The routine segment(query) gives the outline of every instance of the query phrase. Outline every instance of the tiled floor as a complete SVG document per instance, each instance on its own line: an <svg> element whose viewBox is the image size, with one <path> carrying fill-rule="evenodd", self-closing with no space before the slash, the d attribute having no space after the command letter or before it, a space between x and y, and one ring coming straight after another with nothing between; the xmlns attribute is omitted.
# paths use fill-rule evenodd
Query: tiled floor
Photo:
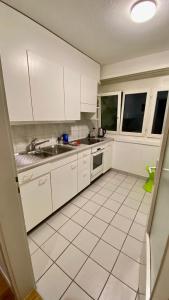
<svg viewBox="0 0 169 300"><path fill-rule="evenodd" d="M96 181L61 210L29 234L28 238L37 288L44 300L89 300L93 299L108 300L135 300L138 287L138 282L141 250L144 239L145 228L148 214L151 202L151 195L145 193L142 187L144 182L143 179L132 176L121 174L111 170Z"/></svg>

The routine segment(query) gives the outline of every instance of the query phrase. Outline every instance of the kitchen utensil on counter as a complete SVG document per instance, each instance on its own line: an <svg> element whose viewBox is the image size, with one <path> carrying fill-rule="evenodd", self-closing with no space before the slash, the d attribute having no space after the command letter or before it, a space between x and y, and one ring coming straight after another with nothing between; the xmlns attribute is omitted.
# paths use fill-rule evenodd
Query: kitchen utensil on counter
<svg viewBox="0 0 169 300"><path fill-rule="evenodd" d="M63 143L65 144L69 143L69 135L65 133L62 135L63 139Z"/></svg>
<svg viewBox="0 0 169 300"><path fill-rule="evenodd" d="M100 128L98 128L98 135L99 139L101 136L103 138L104 137L106 133L106 129Z"/></svg>

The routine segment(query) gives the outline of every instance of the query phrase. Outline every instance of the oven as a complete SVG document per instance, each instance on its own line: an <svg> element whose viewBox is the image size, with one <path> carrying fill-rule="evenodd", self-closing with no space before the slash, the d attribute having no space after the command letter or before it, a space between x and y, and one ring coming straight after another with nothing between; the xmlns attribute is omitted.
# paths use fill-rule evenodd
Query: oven
<svg viewBox="0 0 169 300"><path fill-rule="evenodd" d="M92 147L91 160L91 181L92 181L102 174L103 172L103 162L104 148L102 147L94 147L93 149Z"/></svg>

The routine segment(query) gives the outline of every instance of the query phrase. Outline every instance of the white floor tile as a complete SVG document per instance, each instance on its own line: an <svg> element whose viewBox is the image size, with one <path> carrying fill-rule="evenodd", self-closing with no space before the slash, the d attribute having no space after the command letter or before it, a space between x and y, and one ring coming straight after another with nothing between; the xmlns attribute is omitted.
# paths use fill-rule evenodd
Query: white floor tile
<svg viewBox="0 0 169 300"><path fill-rule="evenodd" d="M140 203L137 201L136 201L129 197L128 196L124 202L124 206L125 205L135 210L138 210Z"/></svg>
<svg viewBox="0 0 169 300"><path fill-rule="evenodd" d="M111 199L120 203L123 203L126 197L125 195L120 194L116 192L115 192L111 195L110 199Z"/></svg>
<svg viewBox="0 0 169 300"><path fill-rule="evenodd" d="M90 200L94 202L99 205L103 205L105 202L107 198L102 195L101 195L97 193L97 194L94 195Z"/></svg>
<svg viewBox="0 0 169 300"><path fill-rule="evenodd" d="M128 189L126 189L120 186L120 187L117 188L116 192L125 196L127 196L129 192Z"/></svg>
<svg viewBox="0 0 169 300"><path fill-rule="evenodd" d="M98 241L99 240L98 237L97 237L91 233L84 229L83 229L75 239L73 242L74 246L75 245L81 250L88 255L89 255Z"/></svg>
<svg viewBox="0 0 169 300"><path fill-rule="evenodd" d="M103 206L115 212L117 212L119 209L121 205L122 204L109 198L104 204Z"/></svg>
<svg viewBox="0 0 169 300"><path fill-rule="evenodd" d="M105 284L108 277L109 273L107 272L101 267L89 258L75 279L75 280L79 286L80 286L85 290L87 291L89 295L95 299L98 299L99 295Z"/></svg>
<svg viewBox="0 0 169 300"><path fill-rule="evenodd" d="M80 208L86 203L88 202L88 199L79 195L79 196L76 197L72 202L72 203Z"/></svg>
<svg viewBox="0 0 169 300"><path fill-rule="evenodd" d="M113 276L111 275L103 291L99 300L135 300L136 294L135 292L120 281Z"/></svg>
<svg viewBox="0 0 169 300"><path fill-rule="evenodd" d="M59 300L62 295L65 291L71 282L71 280L59 267L54 264L53 265L45 274L39 281L37 284L37 289L40 295L42 296L43 300Z"/></svg>
<svg viewBox="0 0 169 300"><path fill-rule="evenodd" d="M38 246L32 241L34 240L31 240L28 236L28 243L31 256L38 248Z"/></svg>
<svg viewBox="0 0 169 300"><path fill-rule="evenodd" d="M70 220L64 224L59 230L59 234L60 232L64 237L70 241L71 241L77 236L80 231L81 231L82 227L76 223Z"/></svg>
<svg viewBox="0 0 169 300"><path fill-rule="evenodd" d="M135 184L137 180L137 178L133 176L127 176L127 177L124 181L124 182L131 183Z"/></svg>
<svg viewBox="0 0 169 300"><path fill-rule="evenodd" d="M67 204L61 211L61 213L70 218L80 209L75 205L73 204Z"/></svg>
<svg viewBox="0 0 169 300"><path fill-rule="evenodd" d="M115 248L120 250L123 244L126 237L126 234L121 231L120 231L112 226L109 226L106 230L102 237L102 239L110 244L115 247Z"/></svg>
<svg viewBox="0 0 169 300"><path fill-rule="evenodd" d="M122 205L118 212L118 214L122 215L123 216L133 220L136 214L136 210L135 210L124 205Z"/></svg>
<svg viewBox="0 0 169 300"><path fill-rule="evenodd" d="M56 262L57 265L68 275L73 279L75 277L82 266L87 258L87 256L79 250L73 245L71 244L63 253L58 259Z"/></svg>
<svg viewBox="0 0 169 300"><path fill-rule="evenodd" d="M56 214L50 217L47 221L47 223L57 231L68 219L69 221L69 218L59 212L59 213Z"/></svg>
<svg viewBox="0 0 169 300"><path fill-rule="evenodd" d="M51 228L48 224L44 223L42 224L32 232L31 231L30 237L34 242L40 246L41 245L55 233L55 230Z"/></svg>
<svg viewBox="0 0 169 300"><path fill-rule="evenodd" d="M73 282L65 293L63 297L62 296L61 300L92 300L92 298L87 295L78 285Z"/></svg>
<svg viewBox="0 0 169 300"><path fill-rule="evenodd" d="M132 186L133 188L133 183L122 182L122 184L120 186L123 188L128 189L126 190L131 190Z"/></svg>
<svg viewBox="0 0 169 300"><path fill-rule="evenodd" d="M134 222L132 225L131 230L130 228L129 235L130 235L134 237L142 242L143 242L145 238L145 234L146 230L144 226L141 225Z"/></svg>
<svg viewBox="0 0 169 300"><path fill-rule="evenodd" d="M128 196L133 199L137 201L141 201L143 199L144 193L144 192L141 194L137 192L133 191L131 191Z"/></svg>
<svg viewBox="0 0 169 300"><path fill-rule="evenodd" d="M141 224L141 225L146 226L148 217L146 217L148 216L140 212L138 212L135 219L135 222Z"/></svg>
<svg viewBox="0 0 169 300"><path fill-rule="evenodd" d="M115 214L114 212L104 207L101 207L98 212L97 212L95 216L99 218L107 223L111 223L110 222L114 216Z"/></svg>
<svg viewBox="0 0 169 300"><path fill-rule="evenodd" d="M101 237L101 236L105 230L107 228L108 224L101 220L97 218L93 217L86 226L86 229L93 233L99 237Z"/></svg>
<svg viewBox="0 0 169 300"><path fill-rule="evenodd" d="M91 201L88 201L83 207L83 209L90 213L90 214L94 214L93 215L99 210L100 206L97 204Z"/></svg>
<svg viewBox="0 0 169 300"><path fill-rule="evenodd" d="M51 259L39 248L31 257L33 269L34 274L35 278L35 281L37 281L47 270L53 263Z"/></svg>
<svg viewBox="0 0 169 300"><path fill-rule="evenodd" d="M141 256L142 247L142 243L134 238L129 236L128 236L122 248L122 252L124 253L135 260L139 262L140 262Z"/></svg>
<svg viewBox="0 0 169 300"><path fill-rule="evenodd" d="M73 220L79 224L83 227L85 226L92 217L92 215L85 211L81 209L74 215L73 214L72 220Z"/></svg>
<svg viewBox="0 0 169 300"><path fill-rule="evenodd" d="M102 188L99 184L95 183L94 183L90 185L89 188L90 190L96 193L97 192Z"/></svg>
<svg viewBox="0 0 169 300"><path fill-rule="evenodd" d="M98 244L96 246L92 252L90 256L103 267L110 272L111 271L114 264L116 260L119 253L119 251L114 248L103 241L101 239Z"/></svg>
<svg viewBox="0 0 169 300"><path fill-rule="evenodd" d="M112 225L118 229L124 231L125 233L129 233L128 232L132 223L132 220L129 219L123 216L116 214L111 223L111 225Z"/></svg>
<svg viewBox="0 0 169 300"><path fill-rule="evenodd" d="M150 210L150 206L144 203L143 202L140 206L139 211L140 212L148 215Z"/></svg>
<svg viewBox="0 0 169 300"><path fill-rule="evenodd" d="M136 292L138 288L139 276L139 264L136 262L132 260L132 259L121 253L114 267L112 274L118 278L123 282L132 288L133 288Z"/></svg>
<svg viewBox="0 0 169 300"><path fill-rule="evenodd" d="M81 196L86 198L89 199L96 193L88 189L87 189L80 194Z"/></svg>
<svg viewBox="0 0 169 300"><path fill-rule="evenodd" d="M118 186L119 185L114 184L110 182L108 183L103 187L106 189L110 190L112 192L116 190Z"/></svg>
<svg viewBox="0 0 169 300"><path fill-rule="evenodd" d="M56 260L59 256L65 249L69 244L69 242L63 237L60 234L56 233L55 233L52 237L47 240L41 247L46 254L53 260Z"/></svg>
<svg viewBox="0 0 169 300"><path fill-rule="evenodd" d="M106 189L104 186L100 191L99 189L99 194L105 197L109 197L112 193L113 192L109 189Z"/></svg>

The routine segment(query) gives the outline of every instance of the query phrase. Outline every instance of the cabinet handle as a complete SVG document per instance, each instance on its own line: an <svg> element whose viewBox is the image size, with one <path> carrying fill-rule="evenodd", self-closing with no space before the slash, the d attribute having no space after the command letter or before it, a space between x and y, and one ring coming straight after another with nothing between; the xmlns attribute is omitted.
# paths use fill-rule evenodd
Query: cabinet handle
<svg viewBox="0 0 169 300"><path fill-rule="evenodd" d="M83 177L86 177L88 175L85 173L84 172Z"/></svg>
<svg viewBox="0 0 169 300"><path fill-rule="evenodd" d="M76 165L71 165L71 169L76 169Z"/></svg>
<svg viewBox="0 0 169 300"><path fill-rule="evenodd" d="M47 179L47 178L43 179L40 179L38 183L40 185L42 185L46 183Z"/></svg>
<svg viewBox="0 0 169 300"><path fill-rule="evenodd" d="M24 175L22 181L25 182L30 181L32 179L33 175L34 174L30 174L28 175Z"/></svg>

